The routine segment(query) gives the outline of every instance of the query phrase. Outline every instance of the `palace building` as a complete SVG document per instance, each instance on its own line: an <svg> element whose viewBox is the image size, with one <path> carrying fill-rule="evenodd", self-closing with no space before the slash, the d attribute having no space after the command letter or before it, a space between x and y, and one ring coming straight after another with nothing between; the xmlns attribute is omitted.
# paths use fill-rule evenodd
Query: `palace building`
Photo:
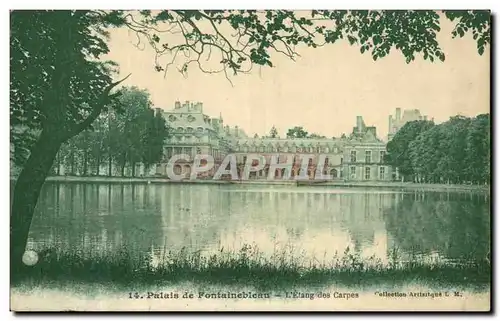
<svg viewBox="0 0 500 321"><path fill-rule="evenodd" d="M172 130L169 138L165 141L164 150L164 161L156 167L156 176L166 176L166 164L173 155L186 154L191 157L191 161L185 160L178 160L174 167L174 173L189 175L193 164L192 160L196 154L213 155L216 167L205 173L200 173L199 177L212 177L226 155L235 154L237 159L238 173L241 175L248 154L260 154L266 159L266 166L257 172L251 173L250 179L264 179L270 177L281 178L284 174L284 169L276 168L270 168L271 155L279 154L278 163L289 162L294 159L291 176L314 178L316 174L318 155L323 154L327 155L323 169L323 174L330 174L333 180L362 181L391 180L395 178L390 167L383 164L383 157L385 153L385 143L378 138L375 126L365 126L362 116L357 116L356 125L348 136L339 138L251 138L237 126L232 127L225 125L222 116L216 117L211 117L203 113L203 103L183 102L175 102L174 109L165 111L157 107L157 111L162 113ZM309 161L306 174L301 172L300 158L307 155L314 155ZM269 170L274 170L274 174L269 174Z"/></svg>
<svg viewBox="0 0 500 321"><path fill-rule="evenodd" d="M388 141L391 140L398 131L407 123L412 121L423 120L427 120L427 115L421 115L420 110L414 109L404 110L402 117L401 114L401 108L396 108L395 115L389 115Z"/></svg>

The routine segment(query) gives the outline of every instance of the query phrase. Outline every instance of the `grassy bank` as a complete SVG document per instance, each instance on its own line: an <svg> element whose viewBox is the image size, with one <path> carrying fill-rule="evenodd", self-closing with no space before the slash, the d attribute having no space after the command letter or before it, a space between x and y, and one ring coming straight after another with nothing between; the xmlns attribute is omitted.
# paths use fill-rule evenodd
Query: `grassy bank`
<svg viewBox="0 0 500 321"><path fill-rule="evenodd" d="M45 288L50 287L57 287L73 283L102 285L107 284L118 291L132 288L157 286L187 282L209 285L250 286L260 289L282 289L303 287L312 288L320 288L334 285L360 288L381 285L385 287L394 287L412 283L425 284L433 288L445 287L468 288L483 290L490 285L490 265L487 261L468 263L443 263L423 264L416 260L405 262L399 262L395 259L390 264L383 264L374 258L366 259L347 251L329 260L305 262L287 251L278 252L267 258L255 248L246 246L238 252L222 251L211 255L203 255L199 252L189 253L184 250L174 253L164 253L158 263L146 254L133 257L125 250L100 255L77 252L58 252L54 250L42 251L39 262L33 266L21 266L12 273L12 286L21 288L41 286Z"/></svg>
<svg viewBox="0 0 500 321"><path fill-rule="evenodd" d="M132 183L149 184L222 184L263 185L312 186L322 186L354 188L375 188L400 189L424 191L474 191L490 193L490 186L486 185L437 184L431 184L404 182L386 181L319 181L273 180L260 179L236 181L206 179L174 181L161 177L118 177L96 176L89 177L77 176L52 176L47 178L48 182L87 183L103 183L128 184Z"/></svg>

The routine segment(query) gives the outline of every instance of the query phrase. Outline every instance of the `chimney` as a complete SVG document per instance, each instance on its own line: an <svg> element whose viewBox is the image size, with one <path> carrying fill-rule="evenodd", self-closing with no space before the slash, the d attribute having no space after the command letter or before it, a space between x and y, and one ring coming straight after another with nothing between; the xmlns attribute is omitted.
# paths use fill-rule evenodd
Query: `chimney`
<svg viewBox="0 0 500 321"><path fill-rule="evenodd" d="M198 110L201 112L203 112L203 103L202 102L198 102Z"/></svg>
<svg viewBox="0 0 500 321"><path fill-rule="evenodd" d="M392 115L389 115L389 133L391 133L393 126L392 121L393 123L393 120Z"/></svg>
<svg viewBox="0 0 500 321"><path fill-rule="evenodd" d="M401 108L396 108L396 121L399 121L401 118Z"/></svg>
<svg viewBox="0 0 500 321"><path fill-rule="evenodd" d="M427 115L424 115L423 118L426 122L427 120Z"/></svg>
<svg viewBox="0 0 500 321"><path fill-rule="evenodd" d="M161 115L162 111L162 109L160 108L155 108L156 112L156 115Z"/></svg>
<svg viewBox="0 0 500 321"><path fill-rule="evenodd" d="M356 125L358 132L364 131L363 130L363 120L362 116L358 116L357 115L356 120L357 118Z"/></svg>
<svg viewBox="0 0 500 321"><path fill-rule="evenodd" d="M185 101L184 105L182 106L184 107L189 106L190 101L189 103L189 101Z"/></svg>
<svg viewBox="0 0 500 321"><path fill-rule="evenodd" d="M176 101L175 104L175 109L177 109L181 108L181 102L180 101Z"/></svg>

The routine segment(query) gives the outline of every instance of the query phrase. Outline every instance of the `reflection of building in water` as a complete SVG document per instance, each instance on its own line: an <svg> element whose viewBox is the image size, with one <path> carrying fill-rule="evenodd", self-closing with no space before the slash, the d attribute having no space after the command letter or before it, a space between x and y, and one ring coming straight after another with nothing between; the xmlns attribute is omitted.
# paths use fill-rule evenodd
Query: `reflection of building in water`
<svg viewBox="0 0 500 321"><path fill-rule="evenodd" d="M344 209L347 214L344 223L349 231L355 249L358 253L364 249L372 247L375 245L375 237L376 231L385 231L385 225L383 219L384 197L385 199L388 195L376 193L356 194L347 194L343 196L346 199L347 203Z"/></svg>
<svg viewBox="0 0 500 321"><path fill-rule="evenodd" d="M267 255L272 255L274 251L280 251L284 248L293 249L293 254L297 256L306 255L306 260L314 257L324 259L330 259L337 253L341 255L348 246L364 257L374 255L386 261L387 244L385 226L383 220L383 210L387 203L388 195L375 193L371 194L347 193L343 191L303 188L267 188L263 190L248 190L230 193L237 196L242 203L235 209L236 213L245 207L245 215L236 215L230 218L226 228L219 232L221 245L226 249L233 249L237 250L244 244L254 244Z"/></svg>
<svg viewBox="0 0 500 321"><path fill-rule="evenodd" d="M30 238L40 248L54 247L62 251L69 251L73 252L77 250L86 255L96 255L106 252L116 252L124 248L131 253L138 253L146 251L151 245L151 240L157 236L157 229L151 227L160 226L159 221L160 216L149 213L145 213L152 209L146 205L151 202L151 195L147 201L139 195L144 195L146 185L128 185L72 184L61 184L60 193L56 196L58 206L54 209L48 202L52 202L50 197L41 197L39 210L37 212L30 231ZM54 186L49 185L44 188L44 192L55 190ZM47 215L37 215L43 212ZM48 232L53 237L47 237Z"/></svg>
<svg viewBox="0 0 500 321"><path fill-rule="evenodd" d="M218 236L219 229L224 227L227 223L225 218L230 210L228 203L223 194L212 186L184 186L180 188L177 186L167 185L157 186L161 191L158 195L160 204L159 209L162 221L160 242L156 244L156 248L163 248L174 251L179 250L183 247L196 250L201 248L209 244L215 243Z"/></svg>

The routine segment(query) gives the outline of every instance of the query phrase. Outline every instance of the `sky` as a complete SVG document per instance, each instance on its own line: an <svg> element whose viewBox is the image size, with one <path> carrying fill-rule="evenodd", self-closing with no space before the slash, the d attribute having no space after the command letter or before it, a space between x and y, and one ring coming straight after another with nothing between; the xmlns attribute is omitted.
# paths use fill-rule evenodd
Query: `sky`
<svg viewBox="0 0 500 321"><path fill-rule="evenodd" d="M119 63L121 77L131 74L124 85L148 89L154 106L166 110L173 109L175 100L203 102L203 112L213 118L222 114L225 124L242 128L250 136L268 134L271 127L275 126L283 138L288 128L301 125L309 132L331 137L338 137L343 133L350 133L358 115L363 116L366 126L376 126L379 138L385 138L388 131L388 117L397 109L418 109L425 115L439 123L454 115L473 116L490 111L490 54L489 46L481 57L477 52L476 44L470 35L460 39L452 39L451 33L453 26L449 20L441 19L441 31L436 37L447 57L444 62L425 61L420 56L408 65L401 53L394 50L387 56L374 62L369 54L361 54L358 46L350 46L347 41L339 41L334 44L318 48L298 47L299 56L295 62L278 54L271 55L273 67L254 67L250 74L241 74L231 78L230 83L223 74L204 74L192 64L186 77L172 67L166 74L155 71L154 52L147 44L142 51L136 47L136 35L127 29L116 29L111 32L110 53L106 58Z"/></svg>

